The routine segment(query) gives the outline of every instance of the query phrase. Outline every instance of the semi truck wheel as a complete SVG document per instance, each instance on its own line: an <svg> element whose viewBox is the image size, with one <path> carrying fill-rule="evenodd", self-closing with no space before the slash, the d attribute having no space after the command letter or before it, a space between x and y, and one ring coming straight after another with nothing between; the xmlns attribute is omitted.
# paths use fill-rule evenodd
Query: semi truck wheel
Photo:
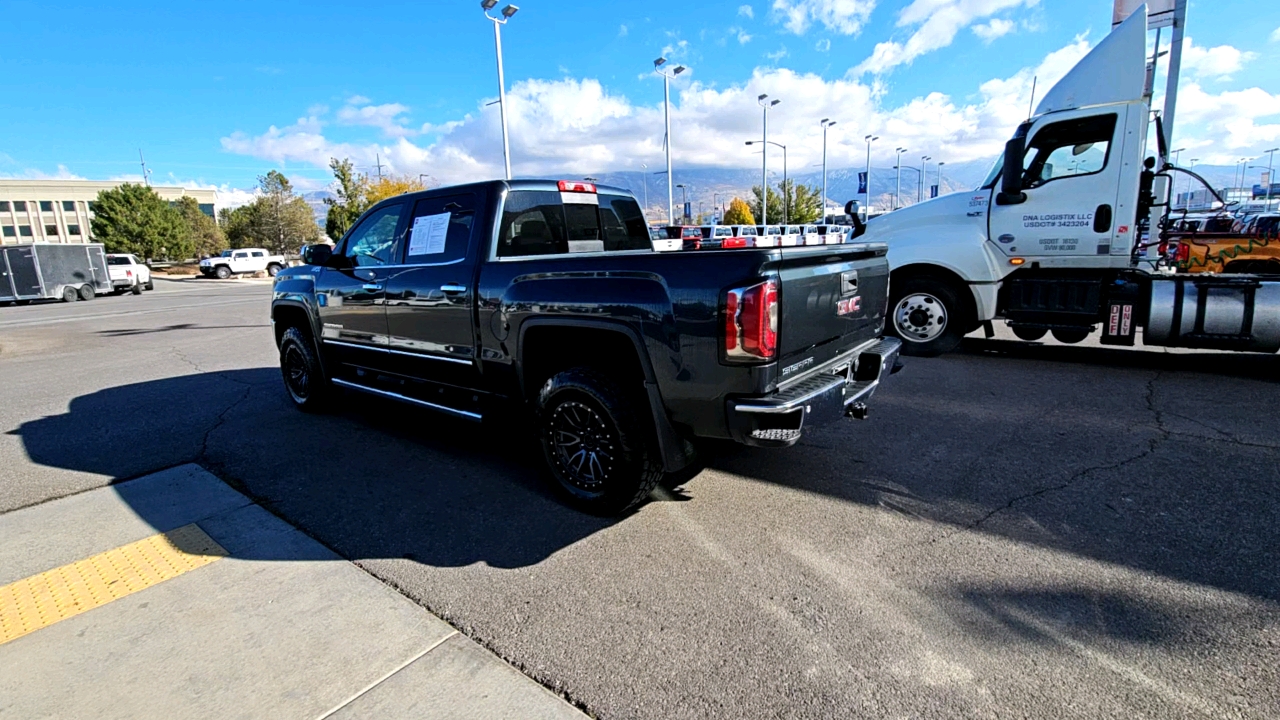
<svg viewBox="0 0 1280 720"><path fill-rule="evenodd" d="M1048 328L1038 327L1031 327L1014 325L1010 328L1014 335L1023 341L1032 342L1042 339L1048 332Z"/></svg>
<svg viewBox="0 0 1280 720"><path fill-rule="evenodd" d="M911 356L934 357L956 349L965 334L965 311L957 291L946 281L930 277L909 277L903 282L893 284L889 307L889 320L886 330L903 341L902 353Z"/></svg>
<svg viewBox="0 0 1280 720"><path fill-rule="evenodd" d="M622 513L643 502L663 477L663 470L651 429L645 420L648 416L647 408L640 408L608 377L587 368L575 368L555 375L546 382L540 391L537 404L542 446L548 467L564 497L574 506L588 513L608 516Z"/></svg>
<svg viewBox="0 0 1280 720"><path fill-rule="evenodd" d="M1060 342L1068 344L1074 344L1082 342L1088 337L1091 332L1091 328L1053 328L1052 333L1053 337Z"/></svg>
<svg viewBox="0 0 1280 720"><path fill-rule="evenodd" d="M88 284L84 284L79 289L79 296L81 300L86 301L93 300L96 296L94 288Z"/></svg>
<svg viewBox="0 0 1280 720"><path fill-rule="evenodd" d="M215 271L216 278L224 280L230 278L231 274L229 267L225 266L218 266Z"/></svg>
<svg viewBox="0 0 1280 720"><path fill-rule="evenodd" d="M315 412L323 409L327 404L332 394L332 386L324 374L309 336L296 327L289 327L283 333L280 345L280 358L282 375L285 387L291 399L296 407L307 412Z"/></svg>
<svg viewBox="0 0 1280 720"><path fill-rule="evenodd" d="M65 286L62 292L62 302L75 302L79 296L77 288L70 286Z"/></svg>

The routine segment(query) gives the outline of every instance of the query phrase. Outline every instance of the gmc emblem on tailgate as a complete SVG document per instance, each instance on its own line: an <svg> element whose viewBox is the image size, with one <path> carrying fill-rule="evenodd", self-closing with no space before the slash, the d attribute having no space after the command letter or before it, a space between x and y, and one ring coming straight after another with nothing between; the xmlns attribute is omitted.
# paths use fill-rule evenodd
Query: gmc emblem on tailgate
<svg viewBox="0 0 1280 720"><path fill-rule="evenodd" d="M845 315L859 312L861 309L861 299L859 295L853 297L839 300L837 304L837 315Z"/></svg>

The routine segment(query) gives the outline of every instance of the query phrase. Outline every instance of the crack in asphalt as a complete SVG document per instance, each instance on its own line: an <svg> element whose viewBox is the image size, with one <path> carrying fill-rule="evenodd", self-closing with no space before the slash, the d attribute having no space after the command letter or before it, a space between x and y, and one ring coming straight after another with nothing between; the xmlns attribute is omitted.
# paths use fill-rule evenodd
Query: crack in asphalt
<svg viewBox="0 0 1280 720"><path fill-rule="evenodd" d="M1114 463L1087 467L1075 473L1062 482L1012 497L1002 506L994 508L975 521L964 526L963 530L976 530L994 517L1013 508L1019 504L1052 493L1067 489L1094 473L1117 470L1142 460L1154 453L1160 445L1176 434L1165 426L1164 413L1156 404L1156 384L1164 374L1163 370L1158 370L1145 384L1144 402L1147 410L1152 414L1158 436L1148 439L1146 448L1138 453ZM948 533L943 539L952 536L957 533Z"/></svg>

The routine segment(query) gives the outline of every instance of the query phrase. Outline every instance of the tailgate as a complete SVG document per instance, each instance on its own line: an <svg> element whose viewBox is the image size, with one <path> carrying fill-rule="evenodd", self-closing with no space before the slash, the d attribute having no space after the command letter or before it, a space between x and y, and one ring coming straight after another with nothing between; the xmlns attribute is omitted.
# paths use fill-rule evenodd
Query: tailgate
<svg viewBox="0 0 1280 720"><path fill-rule="evenodd" d="M779 306L779 363L782 381L833 358L842 352L881 335L886 306L889 280L887 245L880 243L859 243L848 245L787 248L781 250Z"/></svg>

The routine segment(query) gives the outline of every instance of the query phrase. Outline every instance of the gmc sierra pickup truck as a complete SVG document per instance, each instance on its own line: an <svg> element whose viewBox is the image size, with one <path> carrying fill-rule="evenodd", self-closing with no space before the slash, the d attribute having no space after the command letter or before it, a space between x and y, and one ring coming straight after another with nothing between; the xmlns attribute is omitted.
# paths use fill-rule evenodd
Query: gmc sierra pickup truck
<svg viewBox="0 0 1280 720"><path fill-rule="evenodd" d="M390 198L369 209L337 244L305 247L302 266L283 270L276 278L271 313L287 395L303 411L321 407L343 388L393 399L477 422L500 403L521 402L532 407L549 471L569 503L590 512L615 515L639 504L667 473L679 473L694 463L693 438L722 438L753 446L789 447L812 425L866 415L866 401L897 364L899 340L883 337L888 287L886 247L874 244L656 252L638 203L629 191L579 182L519 180L441 188Z"/></svg>

